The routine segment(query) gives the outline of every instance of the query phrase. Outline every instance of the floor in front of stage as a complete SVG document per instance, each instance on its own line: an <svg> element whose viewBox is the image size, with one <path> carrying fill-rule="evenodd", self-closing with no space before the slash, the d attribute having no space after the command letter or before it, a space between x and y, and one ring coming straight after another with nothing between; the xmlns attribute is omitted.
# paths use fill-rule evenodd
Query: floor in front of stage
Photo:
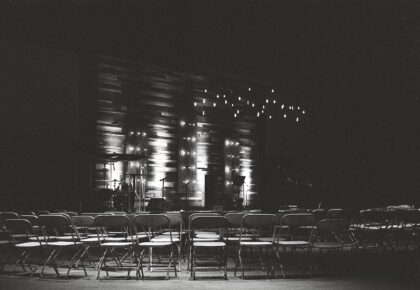
<svg viewBox="0 0 420 290"><path fill-rule="evenodd" d="M57 277L52 269L47 268L45 277L40 278L38 273L32 277L18 268L13 275L5 274L0 275L0 289L5 290L10 289L14 290L29 289L33 290L42 289L127 289L137 289L142 288L150 290L181 289L197 290L210 289L227 289L231 290L262 289L420 289L419 284L413 280L398 276L376 275L371 276L367 274L361 275L346 274L332 275L314 275L310 277L304 277L298 274L290 273L283 279L279 272L274 279L267 279L264 272L245 272L246 280L233 276L233 269L229 269L228 280L223 280L223 273L217 269L197 272L197 280L192 281L188 272L184 269L174 278L174 272L170 273L170 280L165 280L166 271L145 272L145 281L135 279L135 272L131 273L130 279L126 279L127 271L109 271L109 277L102 271L100 281L96 280L96 271L92 268L88 269L88 276L86 277L81 269L73 270L68 278L65 276L66 268L58 268L61 276Z"/></svg>

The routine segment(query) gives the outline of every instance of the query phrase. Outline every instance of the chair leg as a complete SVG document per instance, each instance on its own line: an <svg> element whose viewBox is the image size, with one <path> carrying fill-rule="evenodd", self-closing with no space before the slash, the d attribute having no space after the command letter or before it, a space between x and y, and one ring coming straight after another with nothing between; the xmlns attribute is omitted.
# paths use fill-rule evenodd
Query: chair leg
<svg viewBox="0 0 420 290"><path fill-rule="evenodd" d="M169 280L169 273L171 266L171 264L173 256L173 249L171 249L170 257L169 260L167 274L166 279Z"/></svg>
<svg viewBox="0 0 420 290"><path fill-rule="evenodd" d="M242 258L241 254L242 248L240 247L238 251L238 255L241 271L242 275L242 279L244 279L244 271Z"/></svg>
<svg viewBox="0 0 420 290"><path fill-rule="evenodd" d="M131 278L130 277L131 270L133 263L133 262L136 257L134 249L132 249L130 250L131 256L130 264L129 266L127 275L127 279Z"/></svg>
<svg viewBox="0 0 420 290"><path fill-rule="evenodd" d="M194 280L196 280L196 249L198 248L194 247L193 246L192 261L193 261L192 263L193 279Z"/></svg>
<svg viewBox="0 0 420 290"><path fill-rule="evenodd" d="M57 250L55 249L53 249L50 254L46 261L45 262L41 270L40 276L42 279L44 272L45 268L53 256Z"/></svg>
<svg viewBox="0 0 420 290"><path fill-rule="evenodd" d="M100 278L100 274L102 266L104 263L106 256L108 252L108 250L107 248L104 252L103 256L102 256L98 262L98 267L97 265L98 270L97 275L97 280L101 279Z"/></svg>
<svg viewBox="0 0 420 290"><path fill-rule="evenodd" d="M224 266L224 279L227 280L227 247L223 247L222 250L224 255L223 259L224 261L223 260Z"/></svg>

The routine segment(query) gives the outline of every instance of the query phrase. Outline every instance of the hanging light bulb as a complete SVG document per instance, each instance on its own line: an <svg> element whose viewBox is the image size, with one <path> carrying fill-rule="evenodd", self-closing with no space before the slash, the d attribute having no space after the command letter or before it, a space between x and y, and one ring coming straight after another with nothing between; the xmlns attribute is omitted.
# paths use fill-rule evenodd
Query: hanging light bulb
<svg viewBox="0 0 420 290"><path fill-rule="evenodd" d="M236 112L235 114L234 112L234 118L238 117L237 116Z"/></svg>
<svg viewBox="0 0 420 290"><path fill-rule="evenodd" d="M216 107L216 103L214 101L213 106L214 107Z"/></svg>
<svg viewBox="0 0 420 290"><path fill-rule="evenodd" d="M297 110L300 110L300 106L299 107L298 105Z"/></svg>
<svg viewBox="0 0 420 290"><path fill-rule="evenodd" d="M197 105L197 102L194 102L194 107L198 106Z"/></svg>
<svg viewBox="0 0 420 290"><path fill-rule="evenodd" d="M302 110L302 114L305 114L306 113L305 110Z"/></svg>
<svg viewBox="0 0 420 290"><path fill-rule="evenodd" d="M273 104L276 104L276 100L274 98L273 100Z"/></svg>
<svg viewBox="0 0 420 290"><path fill-rule="evenodd" d="M205 111L203 109L202 114L202 116L205 116Z"/></svg>
<svg viewBox="0 0 420 290"><path fill-rule="evenodd" d="M237 113L238 115L240 112L238 108Z"/></svg>
<svg viewBox="0 0 420 290"><path fill-rule="evenodd" d="M230 142L227 138L225 141L225 145L228 146L230 145Z"/></svg>
<svg viewBox="0 0 420 290"><path fill-rule="evenodd" d="M257 117L260 117L260 112L257 112Z"/></svg>
<svg viewBox="0 0 420 290"><path fill-rule="evenodd" d="M207 89L205 89L204 92L207 93Z"/></svg>
<svg viewBox="0 0 420 290"><path fill-rule="evenodd" d="M296 117L296 122L299 122L299 117Z"/></svg>
<svg viewBox="0 0 420 290"><path fill-rule="evenodd" d="M241 101L241 96L240 97L239 95L238 100Z"/></svg>
<svg viewBox="0 0 420 290"><path fill-rule="evenodd" d="M250 103L248 99L247 104L248 106Z"/></svg>
<svg viewBox="0 0 420 290"><path fill-rule="evenodd" d="M269 99L266 99L266 103L269 103Z"/></svg>
<svg viewBox="0 0 420 290"><path fill-rule="evenodd" d="M285 118L288 116L285 114L282 116Z"/></svg>
<svg viewBox="0 0 420 290"><path fill-rule="evenodd" d="M135 133L132 131L130 131L130 135L133 135Z"/></svg>
<svg viewBox="0 0 420 290"><path fill-rule="evenodd" d="M142 133L138 132L135 134L139 135Z"/></svg>
<svg viewBox="0 0 420 290"><path fill-rule="evenodd" d="M232 102L231 107L234 107L234 104Z"/></svg>
<svg viewBox="0 0 420 290"><path fill-rule="evenodd" d="M284 109L285 105L283 103L281 106L282 111Z"/></svg>
<svg viewBox="0 0 420 290"><path fill-rule="evenodd" d="M270 91L273 93L276 91L273 89Z"/></svg>
<svg viewBox="0 0 420 290"><path fill-rule="evenodd" d="M144 137L148 134L145 132L143 132L142 135Z"/></svg>
<svg viewBox="0 0 420 290"><path fill-rule="evenodd" d="M223 98L226 98L226 96L227 95L223 94Z"/></svg>
<svg viewBox="0 0 420 290"><path fill-rule="evenodd" d="M229 102L226 100L223 102L226 104Z"/></svg>
<svg viewBox="0 0 420 290"><path fill-rule="evenodd" d="M181 156L185 156L186 152L183 150L181 150Z"/></svg>
<svg viewBox="0 0 420 290"><path fill-rule="evenodd" d="M265 109L265 105L262 105L262 109Z"/></svg>
<svg viewBox="0 0 420 290"><path fill-rule="evenodd" d="M269 119L272 119L272 117L273 116L269 115Z"/></svg>
<svg viewBox="0 0 420 290"><path fill-rule="evenodd" d="M248 88L248 91L251 91L251 88Z"/></svg>
<svg viewBox="0 0 420 290"><path fill-rule="evenodd" d="M180 124L182 127L185 126L186 122L185 124L185 121L181 120L180 123Z"/></svg>
<svg viewBox="0 0 420 290"><path fill-rule="evenodd" d="M255 103L252 103L252 107L255 107Z"/></svg>
<svg viewBox="0 0 420 290"><path fill-rule="evenodd" d="M206 103L206 99L204 97L202 101L203 103L204 105Z"/></svg>
<svg viewBox="0 0 420 290"><path fill-rule="evenodd" d="M220 96L219 95L218 93L216 96L218 100Z"/></svg>

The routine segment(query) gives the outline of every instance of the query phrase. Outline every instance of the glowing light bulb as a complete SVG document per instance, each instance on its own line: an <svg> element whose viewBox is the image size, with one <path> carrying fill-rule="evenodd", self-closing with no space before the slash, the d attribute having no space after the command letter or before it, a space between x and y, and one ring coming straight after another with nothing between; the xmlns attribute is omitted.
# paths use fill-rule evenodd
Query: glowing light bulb
<svg viewBox="0 0 420 290"><path fill-rule="evenodd" d="M302 110L302 114L305 114L306 113L305 110Z"/></svg>
<svg viewBox="0 0 420 290"><path fill-rule="evenodd" d="M204 105L206 103L206 99L204 97L202 101L203 103Z"/></svg>
<svg viewBox="0 0 420 290"><path fill-rule="evenodd" d="M239 112L239 108L237 111L237 114L239 114L240 110Z"/></svg>
<svg viewBox="0 0 420 290"><path fill-rule="evenodd" d="M223 94L223 98L226 98L226 96L227 95Z"/></svg>
<svg viewBox="0 0 420 290"><path fill-rule="evenodd" d="M273 93L276 91L273 89L270 91Z"/></svg>
<svg viewBox="0 0 420 290"><path fill-rule="evenodd" d="M197 105L197 102L194 102L194 107L198 106Z"/></svg>
<svg viewBox="0 0 420 290"><path fill-rule="evenodd" d="M276 104L276 100L274 98L273 100L273 104Z"/></svg>
<svg viewBox="0 0 420 290"><path fill-rule="evenodd" d="M231 107L234 107L234 104L232 102Z"/></svg>
<svg viewBox="0 0 420 290"><path fill-rule="evenodd" d="M285 118L287 118L287 115L285 114L282 116Z"/></svg>
<svg viewBox="0 0 420 290"><path fill-rule="evenodd" d="M272 119L272 117L273 116L269 115L269 119Z"/></svg>
<svg viewBox="0 0 420 290"><path fill-rule="evenodd" d="M230 172L230 167L228 166L225 167L225 172L228 173Z"/></svg>
<svg viewBox="0 0 420 290"><path fill-rule="evenodd" d="M283 103L281 106L281 109L284 109L285 105Z"/></svg>
<svg viewBox="0 0 420 290"><path fill-rule="evenodd" d="M132 131L131 130L130 135L133 135L135 133Z"/></svg>
<svg viewBox="0 0 420 290"><path fill-rule="evenodd" d="M228 146L230 145L230 141L228 140L229 139L225 140L225 145Z"/></svg>
<svg viewBox="0 0 420 290"><path fill-rule="evenodd" d="M296 117L296 122L299 122L299 117Z"/></svg>
<svg viewBox="0 0 420 290"><path fill-rule="evenodd" d="M266 103L269 103L269 99L266 99Z"/></svg>
<svg viewBox="0 0 420 290"><path fill-rule="evenodd" d="M216 107L216 103L214 101L213 106L214 107Z"/></svg>
<svg viewBox="0 0 420 290"><path fill-rule="evenodd" d="M137 147L136 150L139 151L140 151L140 147Z"/></svg>
<svg viewBox="0 0 420 290"><path fill-rule="evenodd" d="M135 134L139 135L142 133L138 132Z"/></svg>
<svg viewBox="0 0 420 290"><path fill-rule="evenodd" d="M229 102L226 100L223 102L226 104Z"/></svg>
<svg viewBox="0 0 420 290"><path fill-rule="evenodd" d="M260 112L257 112L257 117L260 117Z"/></svg>
<svg viewBox="0 0 420 290"><path fill-rule="evenodd" d="M218 93L216 96L218 100L220 96L219 95Z"/></svg>
<svg viewBox="0 0 420 290"><path fill-rule="evenodd" d="M134 149L134 147L130 146L129 149L131 151L135 150Z"/></svg>
<svg viewBox="0 0 420 290"><path fill-rule="evenodd" d="M183 150L181 150L181 156L185 156L185 153L187 153Z"/></svg>
<svg viewBox="0 0 420 290"><path fill-rule="evenodd" d="M144 137L148 134L145 132L143 132L142 135Z"/></svg>
<svg viewBox="0 0 420 290"><path fill-rule="evenodd" d="M235 145L238 146L239 146L239 142L236 142Z"/></svg>
<svg viewBox="0 0 420 290"><path fill-rule="evenodd" d="M202 114L204 117L205 115L205 111L203 109Z"/></svg>
<svg viewBox="0 0 420 290"><path fill-rule="evenodd" d="M255 105L256 104L252 103L252 107L255 107Z"/></svg>
<svg viewBox="0 0 420 290"><path fill-rule="evenodd" d="M180 121L180 124L182 127L185 126L186 122L185 124L185 121Z"/></svg>
<svg viewBox="0 0 420 290"><path fill-rule="evenodd" d="M241 97L239 95L238 100L241 101Z"/></svg>
<svg viewBox="0 0 420 290"><path fill-rule="evenodd" d="M248 88L248 91L251 91L251 88Z"/></svg>
<svg viewBox="0 0 420 290"><path fill-rule="evenodd" d="M235 114L234 112L234 118L238 117L237 116L236 112Z"/></svg>
<svg viewBox="0 0 420 290"><path fill-rule="evenodd" d="M191 141L194 142L196 142L196 137L191 137Z"/></svg>
<svg viewBox="0 0 420 290"><path fill-rule="evenodd" d="M207 89L205 89L204 92L207 93Z"/></svg>

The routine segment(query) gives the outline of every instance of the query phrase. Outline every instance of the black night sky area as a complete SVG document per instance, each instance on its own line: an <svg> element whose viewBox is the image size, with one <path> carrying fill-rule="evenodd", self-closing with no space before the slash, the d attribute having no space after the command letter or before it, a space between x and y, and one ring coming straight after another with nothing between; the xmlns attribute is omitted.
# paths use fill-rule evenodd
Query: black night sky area
<svg viewBox="0 0 420 290"><path fill-rule="evenodd" d="M403 203L420 205L420 98L419 87L420 65L420 3L415 1L130 1L1 1L0 6L0 39L32 46L67 51L80 56L97 54L121 58L183 71L221 71L269 81L275 84L286 96L306 105L312 112L307 138L273 132L266 155L289 159L292 169L297 166L310 168L307 178L323 185L331 206L377 206ZM31 127L31 116L24 114L15 116L27 106L33 106L36 101L26 102L7 100L7 95L2 95L3 110L7 110L6 119L2 126L7 127L7 135L2 134L10 146L2 146L11 163L21 160L21 147L12 145L23 141L21 137L11 136L13 129L29 124L28 132L40 131L38 135L44 141L34 145L36 155L40 148L50 148L55 137L35 126ZM9 173L7 183L21 183L26 177ZM281 139L286 139L292 156L287 156L277 144L284 144ZM63 123L67 115L51 114L51 122ZM49 110L60 109L63 103L50 104ZM69 126L60 129L63 137L71 130ZM281 130L281 124L268 126L273 130ZM66 144L63 150L71 151L74 144ZM16 72L27 69L24 62ZM309 138L313 147L304 146ZM0 65L3 60L8 55L0 55ZM298 158L309 154L312 158ZM55 72L65 75L70 72ZM1 70L4 76L9 72ZM293 165L294 160L300 164Z"/></svg>

